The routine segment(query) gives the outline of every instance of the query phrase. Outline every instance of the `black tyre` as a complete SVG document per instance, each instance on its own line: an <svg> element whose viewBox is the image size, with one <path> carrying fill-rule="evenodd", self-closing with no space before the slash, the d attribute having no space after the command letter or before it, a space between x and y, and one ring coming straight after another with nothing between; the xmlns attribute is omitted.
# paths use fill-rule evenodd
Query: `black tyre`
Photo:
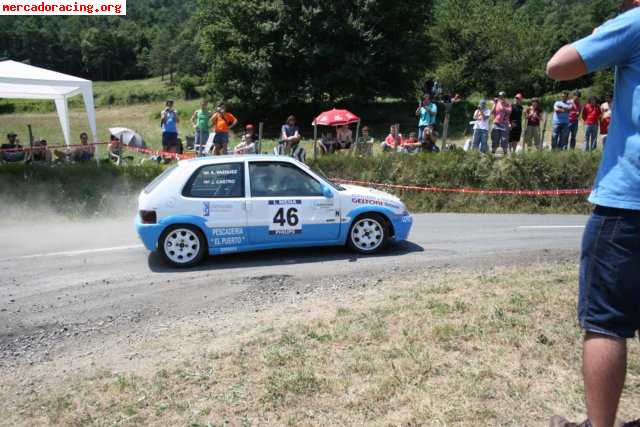
<svg viewBox="0 0 640 427"><path fill-rule="evenodd" d="M355 219L351 227L347 239L347 244L350 249L361 254L370 254L375 253L382 249L386 246L389 236L389 228L384 217L377 214L366 214Z"/></svg>
<svg viewBox="0 0 640 427"><path fill-rule="evenodd" d="M201 230L195 226L189 225L174 225L166 229L161 236L158 245L158 249L164 261L175 267L182 268L187 268L198 264L203 258L207 252L207 242Z"/></svg>

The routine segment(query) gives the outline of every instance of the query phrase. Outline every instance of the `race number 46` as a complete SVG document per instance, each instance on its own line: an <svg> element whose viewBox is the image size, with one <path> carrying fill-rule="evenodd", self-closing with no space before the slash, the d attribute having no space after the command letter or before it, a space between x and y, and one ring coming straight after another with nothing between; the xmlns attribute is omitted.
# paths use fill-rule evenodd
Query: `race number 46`
<svg viewBox="0 0 640 427"><path fill-rule="evenodd" d="M283 202L270 204L271 210L271 218L272 218L269 229L270 234L281 234L285 235L290 234L298 234L302 232L302 225L300 215L300 209L298 203L292 206L284 205L283 207Z"/></svg>

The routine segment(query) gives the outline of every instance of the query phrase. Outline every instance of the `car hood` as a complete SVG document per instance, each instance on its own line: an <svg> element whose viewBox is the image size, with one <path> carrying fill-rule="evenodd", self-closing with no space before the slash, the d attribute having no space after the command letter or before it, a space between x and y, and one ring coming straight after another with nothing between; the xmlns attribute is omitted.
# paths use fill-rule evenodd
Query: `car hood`
<svg viewBox="0 0 640 427"><path fill-rule="evenodd" d="M376 189L353 185L347 185L341 184L341 186L347 190L341 193L351 198L358 197L363 197L368 198L377 199L397 205L397 208L404 209L404 205L401 200L397 197L389 193L382 191Z"/></svg>

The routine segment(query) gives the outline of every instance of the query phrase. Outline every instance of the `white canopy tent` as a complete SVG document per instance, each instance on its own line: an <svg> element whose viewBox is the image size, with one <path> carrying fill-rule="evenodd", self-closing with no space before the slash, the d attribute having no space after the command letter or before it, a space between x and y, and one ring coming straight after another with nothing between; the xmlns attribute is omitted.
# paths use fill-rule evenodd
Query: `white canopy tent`
<svg viewBox="0 0 640 427"><path fill-rule="evenodd" d="M9 60L0 61L0 98L29 99L46 99L55 101L56 107L66 146L70 144L70 129L68 103L68 98L82 94L94 143L98 143L92 85L92 81Z"/></svg>

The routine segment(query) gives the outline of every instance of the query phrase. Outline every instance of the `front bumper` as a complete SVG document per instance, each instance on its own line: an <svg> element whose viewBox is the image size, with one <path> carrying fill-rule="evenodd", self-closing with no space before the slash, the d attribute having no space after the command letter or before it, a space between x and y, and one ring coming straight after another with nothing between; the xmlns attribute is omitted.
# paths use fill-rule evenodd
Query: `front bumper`
<svg viewBox="0 0 640 427"><path fill-rule="evenodd" d="M137 215L135 223L137 232L140 238L144 245L148 250L154 252L157 248L158 242L161 235L164 229L164 226L159 224L144 224L142 223L139 215Z"/></svg>
<svg viewBox="0 0 640 427"><path fill-rule="evenodd" d="M407 240L409 236L412 226L413 222L413 218L408 214L406 215L397 215L392 222L394 229L394 240L399 242Z"/></svg>

